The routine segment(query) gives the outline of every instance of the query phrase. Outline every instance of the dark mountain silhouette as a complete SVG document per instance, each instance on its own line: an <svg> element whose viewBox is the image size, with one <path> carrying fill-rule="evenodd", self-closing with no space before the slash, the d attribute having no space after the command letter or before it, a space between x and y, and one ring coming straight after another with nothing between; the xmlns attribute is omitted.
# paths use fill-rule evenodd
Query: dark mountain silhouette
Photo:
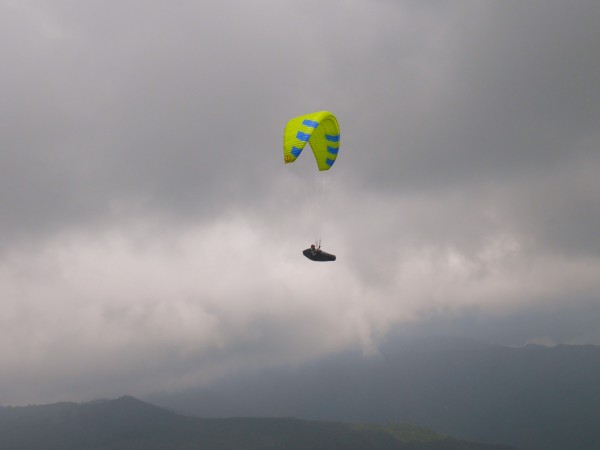
<svg viewBox="0 0 600 450"><path fill-rule="evenodd" d="M208 388L162 397L152 397L153 402L206 417L239 415L279 417L290 416L308 419L374 423L407 422L466 439L484 442L502 442L519 448L535 450L592 449L600 446L600 346L566 346L546 347L534 345L518 348L500 346L459 339L440 339L390 342L382 348L380 357L367 358L353 354L339 355L298 369L279 368L221 381Z"/></svg>
<svg viewBox="0 0 600 450"><path fill-rule="evenodd" d="M0 448L14 450L67 450L105 450L166 449L247 450L260 449L313 450L317 449L340 450L510 450L507 446L478 444L445 436L423 429L407 425L381 426L308 421L293 419L261 419L257 418L203 419L183 416L151 405L130 397L123 397L118 399L84 404L66 403L38 406L0 408Z"/></svg>

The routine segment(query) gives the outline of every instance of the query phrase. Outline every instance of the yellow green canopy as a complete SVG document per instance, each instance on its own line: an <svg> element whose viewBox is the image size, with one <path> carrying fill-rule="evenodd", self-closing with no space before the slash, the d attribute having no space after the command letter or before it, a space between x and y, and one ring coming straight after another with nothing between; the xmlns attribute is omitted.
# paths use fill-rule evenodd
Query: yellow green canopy
<svg viewBox="0 0 600 450"><path fill-rule="evenodd" d="M284 155L284 162L289 163L294 162L301 153L308 141L313 152L319 169L321 171L330 169L337 157L340 145L340 132L338 123L336 117L331 113L327 111L321 111L304 115L291 119L287 124L285 128L283 145Z"/></svg>

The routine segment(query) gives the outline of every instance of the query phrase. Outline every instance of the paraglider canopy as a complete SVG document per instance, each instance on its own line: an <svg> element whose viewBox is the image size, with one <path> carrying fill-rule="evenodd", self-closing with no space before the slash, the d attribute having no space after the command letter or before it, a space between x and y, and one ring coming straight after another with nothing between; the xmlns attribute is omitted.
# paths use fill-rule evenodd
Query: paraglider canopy
<svg viewBox="0 0 600 450"><path fill-rule="evenodd" d="M295 161L302 152L307 143L309 143L315 157L319 171L329 170L336 160L339 151L340 143L340 132L338 123L336 117L331 113L327 111L321 111L308 114L291 119L287 124L285 128L283 146L285 163L291 163Z"/></svg>

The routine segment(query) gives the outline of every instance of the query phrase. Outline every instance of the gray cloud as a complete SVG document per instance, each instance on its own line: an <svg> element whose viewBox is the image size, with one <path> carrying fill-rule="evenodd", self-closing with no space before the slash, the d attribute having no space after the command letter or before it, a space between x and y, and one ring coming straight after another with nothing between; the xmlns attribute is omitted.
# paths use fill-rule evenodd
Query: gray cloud
<svg viewBox="0 0 600 450"><path fill-rule="evenodd" d="M426 333L439 331L509 342L599 342L597 328L576 318L597 316L600 263L597 241L600 153L599 117L599 8L593 1L566 5L560 2L303 2L303 7L287 2L263 0L256 2L106 2L4 2L0 24L0 49L3 55L0 166L0 317L4 403L24 403L177 389L202 384L239 369L275 364L297 364L350 347L372 354L385 337L401 330ZM332 172L315 176L309 153L292 165L282 165L281 139L286 119L319 108L336 112L342 127L343 150ZM299 251L320 234L339 260L333 265L313 265L302 259Z"/></svg>

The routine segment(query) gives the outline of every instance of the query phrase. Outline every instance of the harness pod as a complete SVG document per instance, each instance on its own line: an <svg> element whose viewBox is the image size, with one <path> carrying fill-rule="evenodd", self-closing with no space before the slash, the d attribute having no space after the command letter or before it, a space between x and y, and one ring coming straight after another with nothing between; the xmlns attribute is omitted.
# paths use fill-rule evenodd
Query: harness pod
<svg viewBox="0 0 600 450"><path fill-rule="evenodd" d="M303 250L303 255L312 261L323 262L335 261L337 256L321 251L314 251L310 248Z"/></svg>

